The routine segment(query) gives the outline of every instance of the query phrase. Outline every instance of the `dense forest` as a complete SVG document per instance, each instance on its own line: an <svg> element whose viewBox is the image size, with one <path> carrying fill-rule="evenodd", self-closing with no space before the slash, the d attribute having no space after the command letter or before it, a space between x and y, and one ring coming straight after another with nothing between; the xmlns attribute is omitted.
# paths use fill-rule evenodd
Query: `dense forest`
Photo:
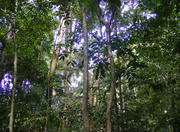
<svg viewBox="0 0 180 132"><path fill-rule="evenodd" d="M180 64L179 17L180 17L178 0L0 0L0 132L180 132Z"/></svg>

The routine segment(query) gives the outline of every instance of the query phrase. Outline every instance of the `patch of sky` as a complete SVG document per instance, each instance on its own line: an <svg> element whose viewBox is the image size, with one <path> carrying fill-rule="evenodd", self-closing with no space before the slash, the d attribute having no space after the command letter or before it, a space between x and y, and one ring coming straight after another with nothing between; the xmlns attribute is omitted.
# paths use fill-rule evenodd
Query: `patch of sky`
<svg viewBox="0 0 180 132"><path fill-rule="evenodd" d="M8 74L10 73L5 73L3 76L2 80L0 82L0 95L9 94L12 89L13 86L12 79L13 78L12 75Z"/></svg>
<svg viewBox="0 0 180 132"><path fill-rule="evenodd" d="M81 77L83 77L83 73L79 72L81 73L75 74L74 73L70 80L71 82L71 87L74 88L80 87L80 84L83 78Z"/></svg>
<svg viewBox="0 0 180 132"><path fill-rule="evenodd" d="M28 80L25 80L23 81L21 86L24 93L27 94L30 92L30 87L31 89L32 85Z"/></svg>
<svg viewBox="0 0 180 132"><path fill-rule="evenodd" d="M142 15L143 16L147 18L148 19L157 17L156 16L156 14L155 13L147 12L143 12Z"/></svg>
<svg viewBox="0 0 180 132"><path fill-rule="evenodd" d="M9 94L10 94L11 91L13 87L13 76L11 74L7 73L6 72L3 76L1 81L0 82L0 95ZM30 88L32 87L31 83L27 80L23 80L25 81L22 81L21 87L24 93L26 94L30 92Z"/></svg>
<svg viewBox="0 0 180 132"><path fill-rule="evenodd" d="M34 0L28 0L27 2L32 5L36 7L37 7L39 6L35 4Z"/></svg>
<svg viewBox="0 0 180 132"><path fill-rule="evenodd" d="M129 2L125 2L123 3L123 7L121 13L122 11L122 16L125 14L130 11L130 14L133 14L133 10L134 10L140 5L138 4L140 3L131 1ZM141 15L147 18L148 19L156 17L156 14L151 12L143 12L140 14L138 15Z"/></svg>
<svg viewBox="0 0 180 132"><path fill-rule="evenodd" d="M0 49L3 45L2 42L0 42Z"/></svg>
<svg viewBox="0 0 180 132"><path fill-rule="evenodd" d="M131 1L129 2L125 2L123 3L123 7L121 13L122 11L122 15L132 9L136 9L138 7L138 3L136 2Z"/></svg>

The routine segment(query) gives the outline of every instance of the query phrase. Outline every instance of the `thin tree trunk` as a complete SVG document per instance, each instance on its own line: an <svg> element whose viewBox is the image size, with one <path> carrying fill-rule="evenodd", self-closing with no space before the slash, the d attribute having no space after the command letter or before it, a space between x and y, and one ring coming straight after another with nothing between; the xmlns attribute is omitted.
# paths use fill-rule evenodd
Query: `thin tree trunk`
<svg viewBox="0 0 180 132"><path fill-rule="evenodd" d="M97 87L95 93L95 99L94 104L95 106L99 105L98 97L98 93L100 86L100 77L98 77L97 83L96 81Z"/></svg>
<svg viewBox="0 0 180 132"><path fill-rule="evenodd" d="M6 49L5 44L2 49L1 57L0 62L0 80L2 80L4 73L4 69L5 63L4 65L5 60L4 62L6 54Z"/></svg>
<svg viewBox="0 0 180 132"><path fill-rule="evenodd" d="M60 48L56 48L56 49L53 54L53 57L51 61L50 68L48 76L48 103L50 107L51 105L52 101L53 89L54 91L52 84L51 86L52 78L52 77L54 74L57 66L59 53L60 52Z"/></svg>
<svg viewBox="0 0 180 132"><path fill-rule="evenodd" d="M46 116L45 131L46 132L48 131L48 126L49 122L48 124L49 118L49 113L51 106L52 100L53 90L54 90L52 86L51 85L52 77L55 71L57 65L59 53L60 52L60 48L56 48L56 49L53 54L53 57L51 61L50 68L48 75L48 81L47 96L48 103L47 105Z"/></svg>
<svg viewBox="0 0 180 132"><path fill-rule="evenodd" d="M66 29L67 28L65 24L68 19L66 18L69 18L70 5L67 5L66 9L63 13L63 15L61 14L62 16L60 20L60 23L58 28L59 28L58 32L57 37L55 40L54 45L54 50L52 59L50 65L50 67L48 75L48 86L47 90L48 102L46 115L45 132L47 132L48 131L49 111L51 107L53 92L55 95L55 90L51 84L53 75L54 75L57 65L58 61L58 57L60 52L60 45L59 48L57 44L62 43L63 38L65 37Z"/></svg>
<svg viewBox="0 0 180 132"><path fill-rule="evenodd" d="M120 118L121 116L120 121L120 132L123 132L124 128L123 130L123 97L122 88L121 77L118 78L119 92L120 106Z"/></svg>
<svg viewBox="0 0 180 132"><path fill-rule="evenodd" d="M89 104L92 105L93 105L94 95L94 86L95 80L94 80L92 75L90 73L89 75L89 86L90 88L88 94L89 92Z"/></svg>
<svg viewBox="0 0 180 132"><path fill-rule="evenodd" d="M108 100L106 115L107 119L107 132L112 132L112 116L111 118L112 114L112 107L114 95L115 87L115 69L113 56L111 46L110 33L111 33L110 29L110 25L108 22L106 25L106 34L108 45L108 55L110 59L110 65L111 63L110 69L111 77L111 81L110 94Z"/></svg>
<svg viewBox="0 0 180 132"><path fill-rule="evenodd" d="M178 132L177 122L176 119L177 121L176 117L177 119L176 114L175 108L176 110L175 105L176 107L175 98L175 91L174 87L171 86L170 88L171 90L171 95L170 99L171 103L171 117L173 120L171 125L172 127L173 132Z"/></svg>
<svg viewBox="0 0 180 132"><path fill-rule="evenodd" d="M87 27L86 14L86 10L84 6L84 5L81 4L81 8L83 21L83 29L84 43L83 48L84 46L84 65L83 80L83 102L82 109L83 113L84 127L84 132L90 132L90 126L88 114L88 91L89 87L88 76L88 38Z"/></svg>
<svg viewBox="0 0 180 132"><path fill-rule="evenodd" d="M2 65L4 64L5 54L6 54L6 50L5 45L2 50L1 59L0 63L0 67L2 70L4 68L1 68L2 67L4 67ZM0 72L1 72L1 71L0 70Z"/></svg>
<svg viewBox="0 0 180 132"><path fill-rule="evenodd" d="M71 56L71 52L69 56L67 57L69 58L65 58L64 63L65 64L64 67L64 94L67 100L69 98L68 96L70 88L69 90L69 83L68 81L71 76L72 72L71 74L70 68L71 70L71 65L68 65L68 61L69 63L72 59ZM64 102L64 106L63 110L65 114L62 126L62 130L67 131L71 129L68 127L69 122L69 118L67 114L66 115L68 108L68 102L66 99ZM66 43L67 43L70 36L69 35L70 32L71 34L72 24L71 22L69 26L68 27L67 29L66 27L65 42ZM68 47L66 47L66 51L68 51Z"/></svg>
<svg viewBox="0 0 180 132"><path fill-rule="evenodd" d="M14 118L14 111L15 107L14 109L15 101L15 94L16 90L17 76L17 58L18 60L17 55L17 48L16 37L15 30L16 24L16 20L15 16L16 18L17 7L18 1L16 0L15 3L15 15L12 17L14 17L13 20L13 25L12 23L13 29L13 36L14 52L14 66L13 81L13 87L11 93L11 102L10 111L9 126L9 132L13 132Z"/></svg>
<svg viewBox="0 0 180 132"><path fill-rule="evenodd" d="M55 90L51 84L52 84L51 81L52 83L52 78L55 72L57 66L59 53L60 53L60 45L59 48L56 44L56 43L60 43L61 42L63 37L65 33L65 20L63 16L60 21L59 28L58 26L59 30L57 36L58 37L55 41L54 47L53 56L50 63L50 66L48 74L48 79L47 94L47 98L48 102L47 106L46 115L45 130L43 131L47 132L48 131L49 119L48 119L49 117L49 113L51 106L53 93L55 93Z"/></svg>
<svg viewBox="0 0 180 132"><path fill-rule="evenodd" d="M123 110L123 106L124 102L123 104L124 100L123 102L124 98L122 90L123 92L123 89L122 76L121 74L118 78L118 82L119 92L120 108L120 113L119 111L120 115L120 117L119 121L120 119L119 124L120 126L119 131L122 132L124 131L124 125ZM118 59L118 63L119 67L118 66L119 70L121 67L120 58L121 60L120 56Z"/></svg>
<svg viewBox="0 0 180 132"><path fill-rule="evenodd" d="M114 95L114 100L113 98L114 102L113 100L114 103L113 104L115 108L116 116L117 114L116 118L115 131L120 131L120 125L119 120L120 116L119 115L118 103L117 96L117 92L115 88Z"/></svg>
<svg viewBox="0 0 180 132"><path fill-rule="evenodd" d="M96 93L96 89L92 89L92 94L91 97L92 95L91 101L91 103L94 107L95 105Z"/></svg>
<svg viewBox="0 0 180 132"><path fill-rule="evenodd" d="M106 125L107 125L106 131L108 132L112 132L112 107L114 95L115 89L115 69L114 60L112 52L111 43L110 35L111 33L111 28L110 30L112 19L114 16L115 12L112 12L111 17L111 19L108 21L105 20L105 18L103 18L103 16L101 8L99 7L100 1L97 1L98 6L99 10L98 15L100 21L106 28L106 36L108 44L108 56L110 59L110 72L111 76L110 74L111 79L110 92L108 99L107 105L106 116L107 121Z"/></svg>
<svg viewBox="0 0 180 132"><path fill-rule="evenodd" d="M68 68L67 64L67 60L65 58L65 65L64 78L65 76L64 85L64 92L66 99L67 97L69 92L68 79L68 71L67 73ZM67 100L64 101L64 106L63 111L65 114L63 119L62 130L66 131L67 129L68 131L68 117L66 116L69 116L65 113L67 113L67 109L68 105Z"/></svg>

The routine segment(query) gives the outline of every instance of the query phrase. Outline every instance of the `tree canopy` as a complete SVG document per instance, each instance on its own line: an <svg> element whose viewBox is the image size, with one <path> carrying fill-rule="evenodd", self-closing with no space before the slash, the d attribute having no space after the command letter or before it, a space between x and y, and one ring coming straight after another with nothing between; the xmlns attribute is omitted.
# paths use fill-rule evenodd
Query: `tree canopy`
<svg viewBox="0 0 180 132"><path fill-rule="evenodd" d="M0 114L0 131L5 132L114 132L180 132L180 88L179 73L180 69L179 23L179 4L177 0L65 0L0 0Z"/></svg>

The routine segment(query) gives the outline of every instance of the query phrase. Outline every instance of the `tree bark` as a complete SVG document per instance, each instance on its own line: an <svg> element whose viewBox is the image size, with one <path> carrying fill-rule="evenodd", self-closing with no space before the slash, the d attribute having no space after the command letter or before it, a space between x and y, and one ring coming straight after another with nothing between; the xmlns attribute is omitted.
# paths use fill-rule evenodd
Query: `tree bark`
<svg viewBox="0 0 180 132"><path fill-rule="evenodd" d="M54 75L57 65L58 61L58 57L60 52L60 45L59 48L57 44L62 43L62 41L65 36L66 28L67 28L65 24L69 17L70 5L68 5L64 8L66 8L62 15L61 20L60 18L60 23L58 28L59 28L58 32L57 37L55 40L54 45L54 50L52 59L50 64L50 68L48 74L48 80L47 97L48 103L46 112L46 116L45 131L46 132L48 131L49 110L50 110L52 102L52 97L54 92L55 94L55 90L51 84L53 75Z"/></svg>
<svg viewBox="0 0 180 132"><path fill-rule="evenodd" d="M16 35L15 31L16 23L16 17L17 7L18 1L16 0L15 3L15 15L13 17L13 21L12 25L13 29L13 37L14 53L14 65L13 63L14 67L13 80L13 85L11 93L11 102L10 111L9 126L9 132L13 132L14 118L14 113L15 97L16 88L17 78L17 62L18 58L17 55L18 57L17 50Z"/></svg>
<svg viewBox="0 0 180 132"><path fill-rule="evenodd" d="M47 99L48 101L46 113L46 119L45 128L45 132L49 131L48 130L49 113L51 106L52 101L52 97L53 89L51 85L52 77L55 71L57 65L59 53L60 52L60 48L56 48L56 49L53 53L53 57L51 61L50 68L48 75L48 80L47 95Z"/></svg>
<svg viewBox="0 0 180 132"><path fill-rule="evenodd" d="M111 80L111 84L109 97L108 101L106 114L107 120L107 132L112 132L112 120L111 122L112 118L111 120L112 116L111 118L112 114L112 107L114 95L115 89L115 69L113 56L112 51L111 45L110 34L111 33L110 28L110 23L106 23L106 34L108 45L108 55L110 59L110 64L111 64L110 68Z"/></svg>
<svg viewBox="0 0 180 132"><path fill-rule="evenodd" d="M118 84L119 92L118 96L119 94L120 107L119 111L120 115L119 114L120 117L119 122L120 120L119 124L120 128L119 131L122 132L124 131L124 120L123 116L124 102L123 87L122 79L123 81L122 73L118 78ZM120 59L121 59L119 56L118 61L118 69L122 68L121 67Z"/></svg>
<svg viewBox="0 0 180 132"><path fill-rule="evenodd" d="M84 132L90 132L90 126L88 114L88 91L89 87L88 76L88 36L87 27L86 14L86 10L83 4L81 4L82 17L83 21L82 19L83 23L83 31L84 43L83 47L84 53L84 64L83 79L83 102L82 109L83 113L84 127Z"/></svg>
<svg viewBox="0 0 180 132"><path fill-rule="evenodd" d="M106 28L106 35L108 46L108 56L110 60L110 72L111 82L110 93L108 99L106 114L107 124L106 124L107 126L106 131L108 132L112 132L112 123L111 119L112 113L112 107L113 101L115 90L115 68L113 54L112 55L111 40L110 36L111 32L111 23L115 13L115 11L112 11L111 17L107 22L105 19L103 16L104 16L101 9L99 5L100 5L100 1L96 1L98 5L98 17L100 21Z"/></svg>
<svg viewBox="0 0 180 132"><path fill-rule="evenodd" d="M69 96L69 90L70 92L69 86L70 88L69 84L69 80L72 74L71 67L72 69L71 65L67 65L69 64L67 63L72 61L72 55L70 52L70 54L66 59L65 57L64 64L64 94L66 98L65 101L64 102L64 106L63 110L65 114L63 119L62 130L68 131L69 130L70 130L69 122L69 118L67 114L66 114L68 110L68 105L69 105L67 100L66 99L70 98L69 97L68 94ZM70 37L69 33L71 33L72 25L72 23L70 23L66 29L65 39L65 43L68 43L68 39L70 39ZM66 45L66 51L69 51L70 50Z"/></svg>
<svg viewBox="0 0 180 132"><path fill-rule="evenodd" d="M2 80L4 73L5 64L3 63L5 63L6 49L5 44L2 49L2 51L0 61L0 80Z"/></svg>
<svg viewBox="0 0 180 132"><path fill-rule="evenodd" d="M49 106L51 106L52 100L53 91L56 91L52 88L54 87L51 85L53 75L54 75L57 65L58 61L58 57L60 52L60 48L56 48L53 53L53 56L51 61L50 68L48 75L48 98Z"/></svg>
<svg viewBox="0 0 180 132"><path fill-rule="evenodd" d="M171 112L171 117L173 120L171 124L173 132L178 132L179 130L178 131L178 127L177 123L178 125L177 120L176 114L177 116L177 114L175 110L176 110L175 94L175 90L174 87L170 86L171 94L170 100L171 104L171 110L170 108ZM172 76L173 77L170 73L170 80L172 80Z"/></svg>
<svg viewBox="0 0 180 132"><path fill-rule="evenodd" d="M61 42L63 37L65 33L65 20L63 16L60 21L59 28L58 26L59 30L57 35L58 39L57 37L58 40L55 40L53 55L52 60L51 58L50 66L48 74L48 79L47 94L47 98L48 102L47 106L46 115L45 130L43 131L47 132L48 130L49 118L48 120L49 116L49 111L51 107L52 101L53 91L55 94L55 90L51 84L52 84L51 81L52 83L52 78L55 72L57 66L59 53L60 53L60 45L59 48L56 44L56 43L60 43Z"/></svg>

